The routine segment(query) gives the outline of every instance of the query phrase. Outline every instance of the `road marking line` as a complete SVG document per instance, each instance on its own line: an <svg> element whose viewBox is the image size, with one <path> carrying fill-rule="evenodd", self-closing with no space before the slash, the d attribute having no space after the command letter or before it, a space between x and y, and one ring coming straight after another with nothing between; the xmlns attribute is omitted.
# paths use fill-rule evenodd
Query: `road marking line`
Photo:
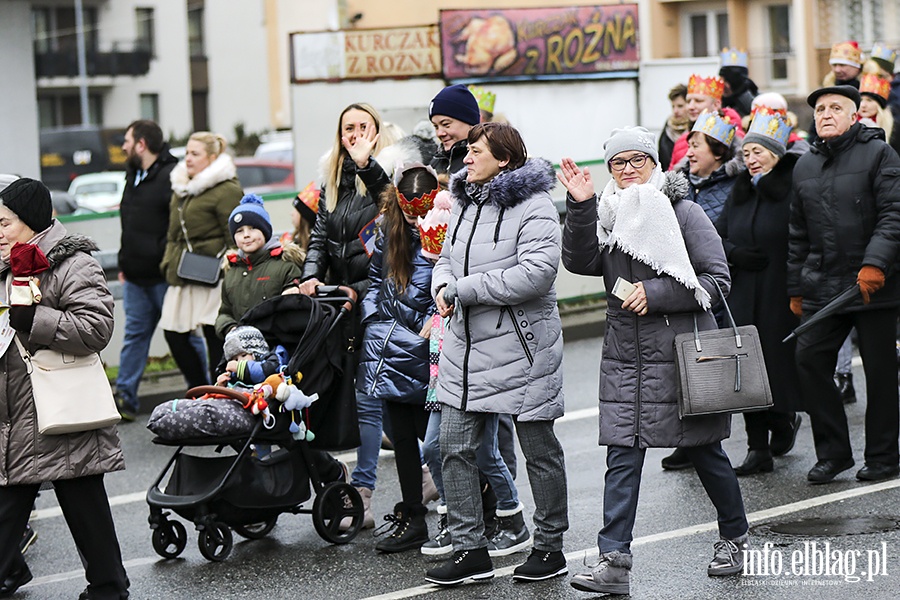
<svg viewBox="0 0 900 600"><path fill-rule="evenodd" d="M819 506L883 491L900 488L900 479L888 481L825 495L753 512L747 515L750 524ZM640 537L632 541L632 546L639 546L717 530L718 522L710 522ZM436 585L429 584L365 598L362 600L398 600L432 593L444 589ZM583 559L597 559L599 552L596 547L565 553L567 562ZM496 577L504 577L512 575L516 565L493 570Z"/></svg>

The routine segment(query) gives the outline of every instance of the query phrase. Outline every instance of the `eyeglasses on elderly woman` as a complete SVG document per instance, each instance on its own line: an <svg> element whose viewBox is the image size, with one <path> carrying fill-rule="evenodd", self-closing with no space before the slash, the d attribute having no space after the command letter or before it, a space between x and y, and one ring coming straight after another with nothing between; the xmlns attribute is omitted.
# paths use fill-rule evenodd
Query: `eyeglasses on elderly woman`
<svg viewBox="0 0 900 600"><path fill-rule="evenodd" d="M638 154L627 159L619 158L614 158L609 161L609 166L612 171L619 172L623 171L629 163L634 169L641 169L651 157L646 154Z"/></svg>

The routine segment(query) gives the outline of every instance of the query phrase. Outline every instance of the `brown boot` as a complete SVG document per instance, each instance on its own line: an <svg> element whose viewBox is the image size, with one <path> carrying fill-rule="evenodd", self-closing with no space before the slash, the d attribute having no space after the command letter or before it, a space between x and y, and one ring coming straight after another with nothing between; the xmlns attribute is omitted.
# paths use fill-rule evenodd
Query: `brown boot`
<svg viewBox="0 0 900 600"><path fill-rule="evenodd" d="M364 510L363 520L361 528L365 529L374 527L374 518L371 507L372 490L364 487L358 487L357 489L362 499ZM352 521L352 517L344 517L341 521L339 528L342 531L346 531L350 529Z"/></svg>

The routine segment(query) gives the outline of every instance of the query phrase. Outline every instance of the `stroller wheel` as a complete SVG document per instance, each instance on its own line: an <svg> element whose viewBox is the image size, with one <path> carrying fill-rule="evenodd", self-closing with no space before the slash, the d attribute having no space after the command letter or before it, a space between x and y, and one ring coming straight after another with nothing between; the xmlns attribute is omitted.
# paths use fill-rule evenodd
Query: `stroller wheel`
<svg viewBox="0 0 900 600"><path fill-rule="evenodd" d="M186 529L181 522L172 520L165 520L159 527L153 530L152 535L152 545L157 554L164 558L170 559L175 558L181 554L186 547L187 539L187 534Z"/></svg>
<svg viewBox="0 0 900 600"><path fill-rule="evenodd" d="M230 527L220 522L212 522L199 532L198 543L199 549L204 558L211 561L218 562L225 560L231 552L233 544L233 538Z"/></svg>
<svg viewBox="0 0 900 600"><path fill-rule="evenodd" d="M325 540L334 544L344 544L353 540L361 529L363 520L364 510L361 498L358 491L352 486L343 482L333 482L326 485L316 496L313 506L312 515L314 527L319 535ZM341 521L346 517L351 517L350 527L345 531L341 531L340 527Z"/></svg>
<svg viewBox="0 0 900 600"><path fill-rule="evenodd" d="M233 530L244 538L252 540L261 539L271 532L277 521L277 516L268 520L260 522L242 525L234 525Z"/></svg>

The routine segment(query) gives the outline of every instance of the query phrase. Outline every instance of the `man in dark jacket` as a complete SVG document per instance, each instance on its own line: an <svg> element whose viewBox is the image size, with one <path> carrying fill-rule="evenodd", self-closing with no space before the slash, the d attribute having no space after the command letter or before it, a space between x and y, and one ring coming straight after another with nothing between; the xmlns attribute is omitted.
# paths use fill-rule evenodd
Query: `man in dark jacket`
<svg viewBox="0 0 900 600"><path fill-rule="evenodd" d="M792 312L807 319L825 306L831 298L850 286L858 284L862 296L847 308L825 318L798 338L796 357L803 399L809 410L818 462L807 474L811 483L826 483L854 465L847 422L840 396L832 378L839 348L853 326L857 329L866 376L867 398L864 466L856 475L859 480L873 481L898 476L898 441L900 426L894 333L900 296L900 280L894 268L900 246L900 158L884 141L882 130L867 128L856 122L860 94L853 86L837 86L818 89L809 96L820 138L797 163L794 172L794 194L789 235L788 288Z"/></svg>
<svg viewBox="0 0 900 600"><path fill-rule="evenodd" d="M134 419L139 407L137 392L147 359L152 336L159 320L167 285L159 269L166 243L166 234L169 223L169 205L172 193L170 175L177 162L164 143L162 130L154 121L138 120L128 126L122 148L127 157L126 185L120 207L122 233L118 261L120 271L119 278L123 285L124 310L126 315L124 339L120 357L120 365L116 383L116 400L122 419L130 421Z"/></svg>

